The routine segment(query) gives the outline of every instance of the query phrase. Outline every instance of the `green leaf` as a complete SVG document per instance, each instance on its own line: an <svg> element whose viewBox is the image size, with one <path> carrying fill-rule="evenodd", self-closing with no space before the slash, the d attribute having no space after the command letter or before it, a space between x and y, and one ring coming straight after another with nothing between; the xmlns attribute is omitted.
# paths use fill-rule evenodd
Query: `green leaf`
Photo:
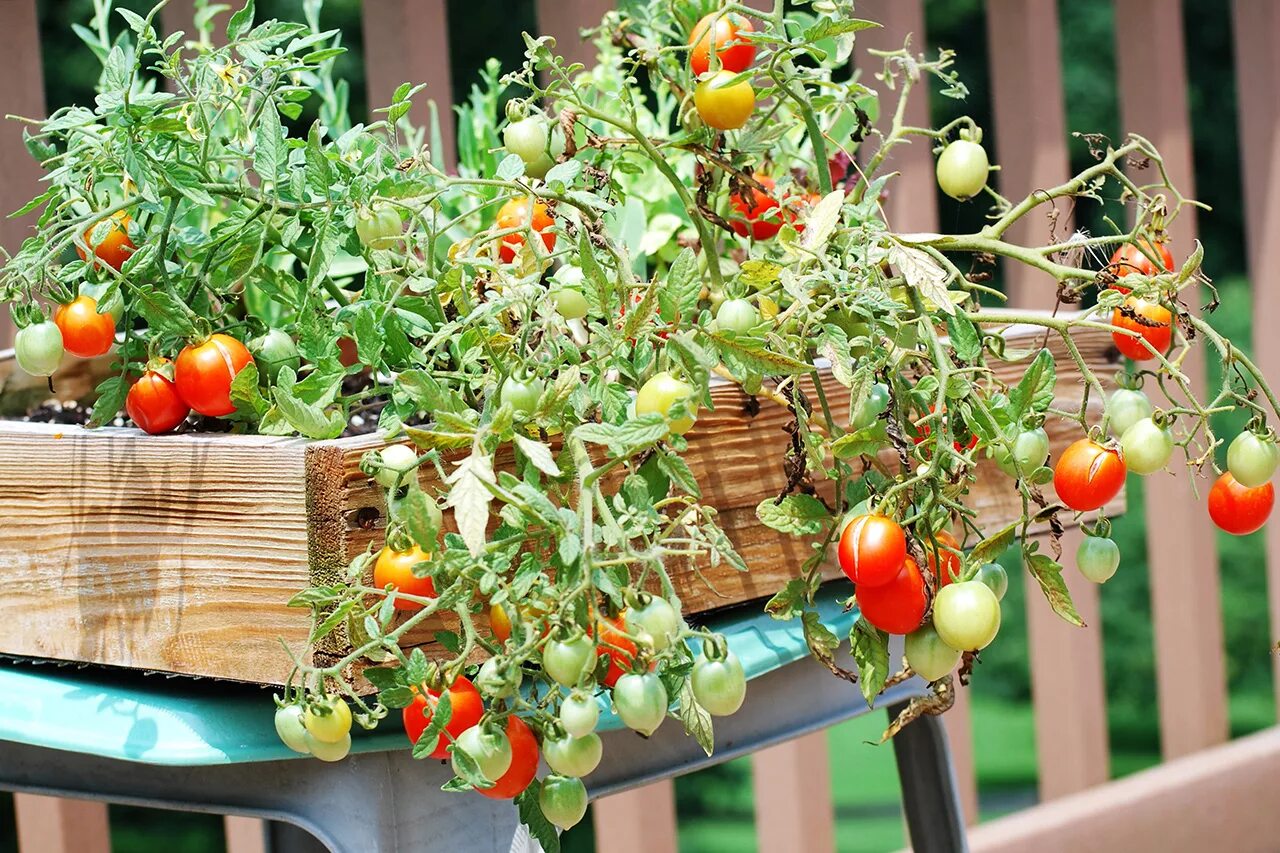
<svg viewBox="0 0 1280 853"><path fill-rule="evenodd" d="M1018 385L1010 391L1010 417L1015 422L1020 421L1030 411L1044 412L1052 402L1056 380L1055 363L1052 355L1048 349L1041 349L1030 364Z"/></svg>
<svg viewBox="0 0 1280 853"><path fill-rule="evenodd" d="M254 421L259 420L269 407L269 403L263 396L259 387L259 373L255 363L250 362L237 372L231 383L230 398L236 409L237 414L245 416Z"/></svg>
<svg viewBox="0 0 1280 853"><path fill-rule="evenodd" d="M1045 554L1032 554L1027 556L1027 566L1029 571L1039 584L1041 589L1053 610L1065 621L1079 627L1086 627L1086 624L1077 612L1062 575L1062 566Z"/></svg>
<svg viewBox="0 0 1280 853"><path fill-rule="evenodd" d="M882 422L841 436L832 443L831 448L834 455L841 459L849 459L865 455L874 457L888 442L887 434Z"/></svg>
<svg viewBox="0 0 1280 853"><path fill-rule="evenodd" d="M802 361L765 349L763 340L744 336L736 336L731 339L721 334L701 330L701 334L710 339L722 355L736 359L748 369L771 375L786 374L799 374L811 371L812 366Z"/></svg>
<svg viewBox="0 0 1280 853"><path fill-rule="evenodd" d="M839 647L840 641L832 631L821 622L819 614L815 611L807 611L802 614L803 633L811 654L823 664L834 663L834 652Z"/></svg>
<svg viewBox="0 0 1280 853"><path fill-rule="evenodd" d="M664 417L657 414L649 414L631 420L621 425L588 423L578 427L573 432L574 436L585 442L607 445L615 457L631 456L666 437L671 432Z"/></svg>
<svg viewBox="0 0 1280 853"><path fill-rule="evenodd" d="M400 667L382 666L366 668L362 674L372 685L380 691L394 687L405 686L406 682L403 671Z"/></svg>
<svg viewBox="0 0 1280 853"><path fill-rule="evenodd" d="M230 17L227 26L226 34L229 42L237 41L247 32L252 25L255 13L255 0L247 0L244 6Z"/></svg>
<svg viewBox="0 0 1280 853"><path fill-rule="evenodd" d="M319 121L311 125L308 135L307 144L304 151L306 174L308 186L318 197L327 198L331 191L334 180L330 163L328 158L324 152Z"/></svg>
<svg viewBox="0 0 1280 853"><path fill-rule="evenodd" d="M552 477L558 477L562 474L549 448L542 443L516 433L514 437L514 443L538 470Z"/></svg>
<svg viewBox="0 0 1280 853"><path fill-rule="evenodd" d="M93 407L91 416L88 426L93 427L101 426L113 420L123 406L130 384L124 377L118 375L107 378L100 383L95 390L97 399Z"/></svg>
<svg viewBox="0 0 1280 853"><path fill-rule="evenodd" d="M669 480L677 485L688 494L696 498L701 497L701 490L693 473L683 458L677 454L660 451L655 456L656 463Z"/></svg>
<svg viewBox="0 0 1280 853"><path fill-rule="evenodd" d="M314 439L330 439L338 437L346 428L346 419L339 411L327 412L319 405L308 403L294 395L292 384L282 382L274 388L274 398L276 406L286 421L301 435ZM291 372L286 367L281 373L282 377Z"/></svg>
<svg viewBox="0 0 1280 853"><path fill-rule="evenodd" d="M442 525L442 514L435 502L419 488L411 488L397 506L397 515L404 524L411 538L421 547L429 552L436 549Z"/></svg>
<svg viewBox="0 0 1280 853"><path fill-rule="evenodd" d="M780 621L788 621L803 612L808 593L808 586L803 579L793 578L765 604L765 611L773 618Z"/></svg>
<svg viewBox="0 0 1280 853"><path fill-rule="evenodd" d="M266 181L277 182L287 159L287 153L284 129L273 101L264 105L256 132L253 159L254 170Z"/></svg>
<svg viewBox="0 0 1280 853"><path fill-rule="evenodd" d="M413 703L414 695L413 691L407 687L392 687L379 692L379 700L390 709L400 709L405 708Z"/></svg>
<svg viewBox="0 0 1280 853"><path fill-rule="evenodd" d="M687 316L696 310L702 287L702 283L696 256L691 248L686 247L677 255L668 272L665 290L665 295L672 300L681 315Z"/></svg>
<svg viewBox="0 0 1280 853"><path fill-rule="evenodd" d="M622 330L622 337L629 340L634 339L640 330L653 316L656 309L658 292L659 292L658 280L655 278L649 283L639 303L627 309L624 324Z"/></svg>
<svg viewBox="0 0 1280 853"><path fill-rule="evenodd" d="M779 502L772 498L767 499L758 504L756 511L757 518L764 524L772 529L798 536L813 536L818 534L831 516L825 506L814 497L804 494L792 494L786 496Z"/></svg>
<svg viewBox="0 0 1280 853"><path fill-rule="evenodd" d="M440 694L431 713L430 721L415 743L412 753L415 759L429 758L435 750L441 735L445 732L447 726L452 717L451 696L450 692L446 690Z"/></svg>
<svg viewBox="0 0 1280 853"><path fill-rule="evenodd" d="M949 316L947 320L948 333L950 341L958 358L967 362L974 362L981 353L981 338L976 326L964 315L957 313Z"/></svg>
<svg viewBox="0 0 1280 853"><path fill-rule="evenodd" d="M1020 522L1013 522L994 534L989 536L974 547L970 555L970 562L975 565L980 565L998 560L1010 546L1013 542Z"/></svg>
<svg viewBox="0 0 1280 853"><path fill-rule="evenodd" d="M842 35L853 33L867 28L880 27L881 25L873 21L851 18L836 19L824 17L805 31L803 37L805 41L810 43Z"/></svg>
<svg viewBox="0 0 1280 853"><path fill-rule="evenodd" d="M711 714L698 703L692 689L691 680L687 678L682 678L678 696L678 715L684 726L686 733L692 736L703 749L707 756L712 756L714 749L713 724Z"/></svg>
<svg viewBox="0 0 1280 853"><path fill-rule="evenodd" d="M516 154L512 153L504 157L496 169L495 176L496 180L510 181L523 175L525 170L525 162Z"/></svg>
<svg viewBox="0 0 1280 853"><path fill-rule="evenodd" d="M883 691L889 672L888 634L868 622L861 616L851 631L850 638L852 654L858 667L860 688L863 696L869 707L873 706L875 698Z"/></svg>
<svg viewBox="0 0 1280 853"><path fill-rule="evenodd" d="M131 306L147 323L152 332L165 332L181 337L191 337L195 335L194 315L190 308L170 291L158 290L148 285L139 285L132 291Z"/></svg>
<svg viewBox="0 0 1280 853"><path fill-rule="evenodd" d="M586 281L590 286L584 292L596 313L609 314L612 310L611 300L612 288L603 270L595 257L588 229L580 229L578 252L578 260Z"/></svg>

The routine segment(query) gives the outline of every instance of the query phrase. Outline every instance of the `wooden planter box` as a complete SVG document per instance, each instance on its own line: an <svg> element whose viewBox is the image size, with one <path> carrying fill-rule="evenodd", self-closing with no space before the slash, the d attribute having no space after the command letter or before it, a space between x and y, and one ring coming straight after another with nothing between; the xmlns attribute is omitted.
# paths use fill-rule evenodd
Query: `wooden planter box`
<svg viewBox="0 0 1280 853"><path fill-rule="evenodd" d="M292 667L280 641L301 654L306 645L310 614L284 605L294 593L316 582L337 581L353 556L381 540L386 514L380 491L357 467L362 454L383 444L375 435L326 441L216 434L149 437L134 429L75 427L0 420L0 485L4 517L0 536L0 654L271 684L283 683ZM786 484L780 461L789 438L781 429L790 417L784 408L762 397L758 413L750 415L740 389L727 385L714 392L715 410L701 412L686 458L725 529L752 570L676 568L672 577L689 613L705 611L773 595L811 552L808 542L760 526L754 508ZM987 524L1001 525L1020 515L1021 503L1008 478L984 462L970 500ZM0 363L0 411L19 411L47 394L42 381L20 374L9 359ZM1090 330L1077 333L1075 341L1099 377L1111 377L1119 363L1108 332ZM1047 341L1057 360L1059 405L1069 407L1081 399L1082 378L1055 335ZM80 361L58 374L58 392L70 400L87 392L101 367ZM1010 347L1036 349L1045 335L1042 329L1020 326L1009 331ZM1070 425L1052 419L1048 425L1055 452L1079 436ZM824 375L836 418L847 422L848 394ZM998 365L1004 380L1017 380L1022 365ZM1121 511L1123 494L1107 511ZM431 643L431 629L419 641Z"/></svg>

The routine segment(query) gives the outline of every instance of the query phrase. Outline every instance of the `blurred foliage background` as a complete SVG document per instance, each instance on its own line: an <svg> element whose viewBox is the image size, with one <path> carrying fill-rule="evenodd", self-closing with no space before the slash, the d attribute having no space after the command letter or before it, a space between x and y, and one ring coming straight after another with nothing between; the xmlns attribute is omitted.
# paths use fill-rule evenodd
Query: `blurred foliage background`
<svg viewBox="0 0 1280 853"><path fill-rule="evenodd" d="M1223 332L1249 349L1251 317L1249 287L1245 275L1243 216L1229 4L1216 0L1183 0L1198 197L1215 209L1199 219L1208 272L1222 288L1223 305L1215 317ZM1120 776L1159 761L1148 578L1152 572L1172 569L1147 565L1142 480L1130 478L1130 512L1113 528L1124 558L1120 571L1102 590L1103 633L1113 773ZM1036 774L1026 641L1025 586L1015 561L1008 566L1013 582L1003 607L1002 640L985 652L973 684L975 738L984 819L1034 802ZM1271 685L1263 544L1258 534L1244 538L1218 537L1223 599L1202 606L1220 606L1224 616L1233 735L1262 728L1276 721ZM903 842L892 751L866 743L877 738L885 722L878 713L835 728L830 732L839 847L843 852L897 849ZM1112 0L1071 0L1059 3L1068 129L1120 137ZM741 760L681 779L677 784L682 850L703 853L754 850L749 760ZM510 70L522 60L521 32L536 30L535 0L448 0L454 103L462 100L486 60L495 55ZM971 94L964 104L935 95L931 107L935 125L967 112L985 127L992 128L985 14L983 0L927 0L928 45L958 50L957 67ZM38 0L48 105L91 102L99 66L67 26L90 19L92 0ZM204 853L222 850L221 821L212 817L120 808L111 812L116 853ZM349 54L340 60L339 74L351 82L352 116L367 114L360 0L326 0L323 25L342 29ZM939 196L943 230L972 229L980 223L982 210ZM301 0L258 0L259 19L301 17ZM0 851L16 850L10 802L0 799ZM590 823L586 821L566 839L568 850L591 851ZM1083 142L1072 141L1072 168L1082 169L1090 162ZM1242 417L1222 415L1216 429L1228 436L1243 427ZM1098 211L1078 211L1077 225L1100 232ZM125 0L119 4L144 13L148 0ZM988 133L998 163L1001 142ZM1178 480L1174 488L1189 489L1185 475ZM1179 258L1191 247L1174 246ZM445 92L425 94L443 102Z"/></svg>

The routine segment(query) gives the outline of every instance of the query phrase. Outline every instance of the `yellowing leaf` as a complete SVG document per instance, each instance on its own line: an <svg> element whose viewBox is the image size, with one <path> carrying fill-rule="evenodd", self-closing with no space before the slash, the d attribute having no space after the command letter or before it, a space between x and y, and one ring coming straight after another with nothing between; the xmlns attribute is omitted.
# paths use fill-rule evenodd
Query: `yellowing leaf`
<svg viewBox="0 0 1280 853"><path fill-rule="evenodd" d="M896 243L889 248L889 262L897 268L909 286L918 290L922 296L948 315L955 313L956 309L949 296L946 286L951 276L924 250Z"/></svg>

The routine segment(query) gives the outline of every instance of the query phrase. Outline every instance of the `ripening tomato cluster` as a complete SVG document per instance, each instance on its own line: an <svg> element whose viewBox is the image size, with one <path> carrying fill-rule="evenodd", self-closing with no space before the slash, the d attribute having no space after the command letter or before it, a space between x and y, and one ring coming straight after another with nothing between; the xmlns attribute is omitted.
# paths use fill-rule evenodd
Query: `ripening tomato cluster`
<svg viewBox="0 0 1280 853"><path fill-rule="evenodd" d="M699 116L706 125L720 131L736 130L744 126L754 111L756 100L755 92L749 80L741 77L755 61L756 45L748 39L754 28L750 19L735 12L716 11L705 16L694 26L689 39L689 67L697 82L694 92L694 103Z"/></svg>
<svg viewBox="0 0 1280 853"><path fill-rule="evenodd" d="M822 199L815 193L805 193L795 196L788 194L779 199L774 193L776 182L766 174L758 172L753 175L753 179L764 188L748 187L739 192L731 192L730 201L733 211L729 224L737 235L759 241L767 240L776 236L785 224L790 224L800 233L804 232L803 216Z"/></svg>
<svg viewBox="0 0 1280 853"><path fill-rule="evenodd" d="M1113 340L1118 350L1125 356L1135 361L1154 360L1167 352L1172 341L1173 313L1158 302L1127 295L1126 299L1112 314L1111 324L1121 331L1112 332ZM1172 254L1163 242L1151 242L1143 238L1138 244L1128 243L1122 245L1113 255L1106 269L1118 279L1132 274L1151 276L1175 269ZM1110 286L1123 294L1131 294L1131 289L1117 283ZM1163 270L1157 268L1148 255L1154 255L1160 259Z"/></svg>

